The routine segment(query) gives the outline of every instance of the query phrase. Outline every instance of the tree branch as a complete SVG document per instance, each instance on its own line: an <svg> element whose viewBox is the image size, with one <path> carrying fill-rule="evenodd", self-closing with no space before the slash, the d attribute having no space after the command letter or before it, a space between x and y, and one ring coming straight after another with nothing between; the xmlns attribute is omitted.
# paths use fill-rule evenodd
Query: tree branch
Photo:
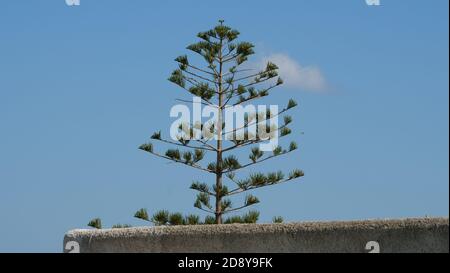
<svg viewBox="0 0 450 273"><path fill-rule="evenodd" d="M195 164L190 164L185 162L181 160L173 159L169 157L162 155L152 151L146 151L148 152L158 157L159 157L170 160L174 162L183 164L187 166L188 166L204 171L211 173L215 173L215 171L210 171L212 170L207 169Z"/></svg>
<svg viewBox="0 0 450 273"><path fill-rule="evenodd" d="M268 77L270 78L266 78L258 81L254 81L249 83L245 85L243 85L244 88L255 85L256 84L263 83L269 80L275 78L273 77ZM228 93L232 93L238 90L237 89L236 87L235 89L233 89L229 91L226 92Z"/></svg>
<svg viewBox="0 0 450 273"><path fill-rule="evenodd" d="M235 82L239 81L253 77L255 77L264 73L273 72L271 71L275 71L278 69L272 69L265 71L261 71L257 73L243 77L236 79ZM269 77L272 78L274 77Z"/></svg>
<svg viewBox="0 0 450 273"><path fill-rule="evenodd" d="M244 208L249 207L258 203L251 203L253 204L244 205L240 207L235 208L226 210L221 213L226 214L227 214L227 213L243 209Z"/></svg>
<svg viewBox="0 0 450 273"><path fill-rule="evenodd" d="M249 126L257 124L263 121L257 121L253 122L243 126L243 127L233 129L233 130L227 132L223 132L222 135L225 135L236 132L236 131L247 128ZM282 114L292 108L284 108L276 114L272 116L271 117L269 120L278 116ZM264 120L264 121L268 121L266 120L268 119Z"/></svg>
<svg viewBox="0 0 450 273"><path fill-rule="evenodd" d="M197 146L192 146L187 144L185 145L181 143L179 143L172 141L163 139L159 139L155 138L153 139L155 140L166 143L182 147L185 147L190 148L203 150L214 151L213 149Z"/></svg>
<svg viewBox="0 0 450 273"><path fill-rule="evenodd" d="M218 76L216 74L202 69L197 67L190 64L183 64L185 65L192 68L193 69L197 70L204 73L214 76Z"/></svg>
<svg viewBox="0 0 450 273"><path fill-rule="evenodd" d="M235 74L244 72L256 70L254 69L240 69L242 70L237 70L234 72ZM229 72L228 72L223 75L225 77L233 73Z"/></svg>
<svg viewBox="0 0 450 273"><path fill-rule="evenodd" d="M232 106L240 105L241 104L255 99L265 97L258 94L256 96L252 96L247 98L242 101L240 101L236 103L235 102ZM265 89L264 92L267 92L277 86L278 85L274 85L272 86L271 86ZM236 97L235 95L234 97Z"/></svg>
<svg viewBox="0 0 450 273"><path fill-rule="evenodd" d="M196 207L196 208L206 212L208 213L215 214L215 212L214 211L205 209L201 207Z"/></svg>
<svg viewBox="0 0 450 273"><path fill-rule="evenodd" d="M201 79L212 83L217 84L217 82L215 82L215 81L202 76L186 70L181 70L184 72L190 75L197 77Z"/></svg>
<svg viewBox="0 0 450 273"><path fill-rule="evenodd" d="M227 196L233 195L248 191L264 187L269 186L280 184L291 181L301 177L296 177L292 178L288 178L275 183L270 183L256 186L252 186L246 189L238 188L236 188L228 192Z"/></svg>
<svg viewBox="0 0 450 273"><path fill-rule="evenodd" d="M260 142L269 140L271 139L256 139L254 140L248 140L243 142L229 147L222 150L224 152L226 152L232 150L236 148L239 148L254 144L260 143ZM282 130L282 129L287 127L286 123L285 125L280 126L277 130L278 131ZM261 122L263 122L262 120Z"/></svg>
<svg viewBox="0 0 450 273"><path fill-rule="evenodd" d="M196 191L205 193L211 196L215 196L217 195L213 193L208 191L196 189L194 189L192 190L196 190Z"/></svg>
<svg viewBox="0 0 450 273"><path fill-rule="evenodd" d="M237 168L230 170L223 171L222 173L226 173L225 174L230 172L239 170L247 167L256 164L260 163L275 157L287 154L293 151L287 151L285 152L280 154L274 155L269 156L257 161L248 163L248 164L243 165L238 168Z"/></svg>
<svg viewBox="0 0 450 273"><path fill-rule="evenodd" d="M202 98L205 102L199 102L200 104L213 107L216 108L217 108L219 107L215 105ZM192 101L180 99L176 99L176 101L184 102L189 103L195 103Z"/></svg>
<svg viewBox="0 0 450 273"><path fill-rule="evenodd" d="M195 141L199 142L205 146L213 150L213 151L217 151L217 148L203 141L196 139L192 139Z"/></svg>

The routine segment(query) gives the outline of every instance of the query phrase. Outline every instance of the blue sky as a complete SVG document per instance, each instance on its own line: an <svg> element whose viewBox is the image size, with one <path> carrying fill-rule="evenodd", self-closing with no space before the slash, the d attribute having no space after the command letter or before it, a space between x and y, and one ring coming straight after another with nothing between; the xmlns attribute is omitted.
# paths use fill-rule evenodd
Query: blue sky
<svg viewBox="0 0 450 273"><path fill-rule="evenodd" d="M363 0L341 1L257 1L230 1L221 4L198 0L195 5L187 1L99 1L81 0L81 6L68 7L63 0L42 1L3 0L0 9L0 252L46 251L61 252L63 234L70 229L84 227L90 218L101 217L106 227L116 223L145 224L131 217L138 208L145 207L151 212L163 208L187 213L196 212L192 205L195 193L188 189L193 178L209 181L213 178L186 167L168 163L136 149L157 129L168 133L170 122L169 111L178 98L189 98L166 79L175 66L174 57L186 53L185 46L195 41L196 33L214 26L218 19L225 19L227 24L240 30L240 39L254 42L257 54L250 60L255 63L271 56L281 56L287 63L283 70L291 76L291 84L281 88L267 102L284 104L290 96L300 103L293 113L294 121L292 139L298 142L300 150L294 154L261 165L258 170L302 168L307 175L300 181L254 191L260 199L261 222L269 222L274 215L281 215L288 221L335 220L428 216L449 216L449 168L448 0L382 0L380 7L368 7ZM294 77L311 70L323 80L323 84L308 86L309 78L299 82Z"/></svg>

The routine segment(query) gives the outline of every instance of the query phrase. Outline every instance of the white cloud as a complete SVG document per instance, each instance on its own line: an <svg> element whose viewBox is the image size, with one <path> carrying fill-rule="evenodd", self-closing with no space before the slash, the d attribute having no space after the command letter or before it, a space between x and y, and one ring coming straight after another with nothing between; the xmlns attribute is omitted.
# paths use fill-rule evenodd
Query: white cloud
<svg viewBox="0 0 450 273"><path fill-rule="evenodd" d="M259 68L264 67L268 61L275 63L279 68L279 75L284 81L285 86L302 89L310 91L323 91L326 87L326 81L319 68L314 66L303 66L285 54L277 53L279 54L274 54L264 57L259 64Z"/></svg>

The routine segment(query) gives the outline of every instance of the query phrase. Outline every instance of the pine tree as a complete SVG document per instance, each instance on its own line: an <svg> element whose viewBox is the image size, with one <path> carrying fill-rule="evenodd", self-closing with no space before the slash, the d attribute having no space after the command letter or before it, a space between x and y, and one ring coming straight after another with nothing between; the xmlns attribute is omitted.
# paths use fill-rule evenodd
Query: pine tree
<svg viewBox="0 0 450 273"><path fill-rule="evenodd" d="M276 113L268 112L245 116L245 126L225 132L224 113L226 106L243 105L269 95L270 91L284 83L278 75L278 67L269 61L261 71L243 68L243 65L254 52L254 45L248 42L237 42L239 32L223 24L222 20L213 29L198 33L199 42L188 45L187 49L199 55L207 64L203 67L190 62L187 55L177 56L178 69L174 70L169 78L170 81L190 94L201 98L201 104L216 107L218 114L217 122L210 124L179 124L180 134L177 140L171 140L162 136L161 131L155 132L151 137L151 142L141 145L140 149L159 157L197 169L214 175L215 180L212 186L206 183L195 181L190 188L198 192L194 205L197 208L210 214L204 222L217 224L241 222L250 223L258 221L259 213L252 210L242 216L232 216L224 220L223 216L259 203L259 198L247 193L242 205L233 208L230 197L259 188L291 181L304 175L301 170L293 170L286 177L282 171L266 173L252 173L248 178L238 179L235 174L243 169L276 157L292 152L297 149L297 143L291 142L287 150L278 145L268 154L255 145L275 136L283 137L292 133L288 125L292 122L292 118L284 113L298 105L292 98L285 107ZM140 210L135 217L159 224L174 224L199 223L199 218L193 215L184 218L178 213L170 215L167 211L158 212L150 219L145 210ZM241 164L235 155L229 155L232 150L250 147L249 162ZM283 115L284 124L278 128L260 129L259 125L265 125L272 119ZM169 149L164 153L156 152L153 142L160 142L178 147ZM250 135L248 128L257 125L257 136ZM208 155L214 159L210 164L201 164ZM229 189L227 183L231 183L236 187ZM283 221L280 216L273 221ZM245 136L239 135L243 129ZM265 134L265 138L259 136Z"/></svg>

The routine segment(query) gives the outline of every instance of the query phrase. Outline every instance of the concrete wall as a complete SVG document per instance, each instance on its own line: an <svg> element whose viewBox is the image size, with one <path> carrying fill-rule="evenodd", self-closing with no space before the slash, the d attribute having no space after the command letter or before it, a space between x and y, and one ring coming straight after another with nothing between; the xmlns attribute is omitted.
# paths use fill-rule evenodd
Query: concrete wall
<svg viewBox="0 0 450 273"><path fill-rule="evenodd" d="M255 252L259 253L270 252L369 252L366 248L382 252L449 252L449 218L422 218L420 219L382 220L336 222L315 222L276 224L246 224L146 227L119 229L87 230L71 230L64 236L64 252L78 251L83 252Z"/></svg>

